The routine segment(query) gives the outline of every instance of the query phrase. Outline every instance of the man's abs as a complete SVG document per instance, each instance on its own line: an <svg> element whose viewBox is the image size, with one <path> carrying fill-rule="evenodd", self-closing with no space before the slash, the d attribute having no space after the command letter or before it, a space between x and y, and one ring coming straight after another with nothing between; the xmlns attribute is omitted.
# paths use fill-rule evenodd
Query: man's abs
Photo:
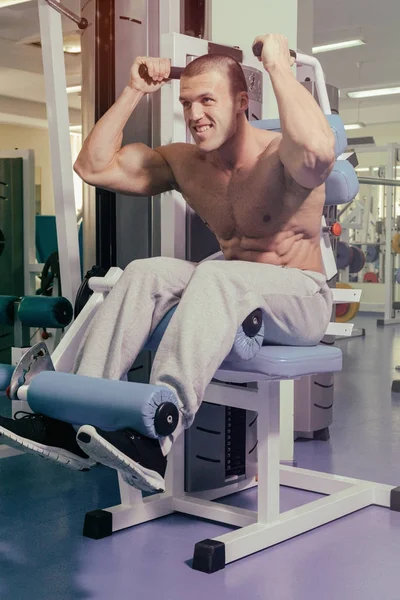
<svg viewBox="0 0 400 600"><path fill-rule="evenodd" d="M274 244L275 249L271 250L271 241L266 239L251 239L235 237L228 240L219 240L221 249L226 260L240 260L270 264L278 266L295 268L323 273L322 260L320 246L315 241L307 240L295 234L294 234L280 243Z"/></svg>

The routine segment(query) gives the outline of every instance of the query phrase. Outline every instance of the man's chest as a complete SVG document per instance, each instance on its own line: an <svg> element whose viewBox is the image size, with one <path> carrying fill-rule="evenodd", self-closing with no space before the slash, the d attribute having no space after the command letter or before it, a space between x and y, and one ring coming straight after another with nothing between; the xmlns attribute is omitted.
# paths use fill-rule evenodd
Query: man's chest
<svg viewBox="0 0 400 600"><path fill-rule="evenodd" d="M281 228L287 211L292 212L296 205L298 209L298 201L291 199L285 188L283 168L264 166L263 170L255 168L252 173L245 172L229 177L197 169L181 186L182 193L186 201L218 237L227 239L235 235L241 236L256 237L267 235Z"/></svg>

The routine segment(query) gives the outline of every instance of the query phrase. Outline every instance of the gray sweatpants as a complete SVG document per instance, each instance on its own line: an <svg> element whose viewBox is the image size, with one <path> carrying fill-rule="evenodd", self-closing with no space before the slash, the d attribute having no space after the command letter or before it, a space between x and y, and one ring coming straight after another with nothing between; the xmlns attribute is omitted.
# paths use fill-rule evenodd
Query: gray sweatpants
<svg viewBox="0 0 400 600"><path fill-rule="evenodd" d="M323 338L331 316L332 297L324 275L315 272L244 261L213 260L197 264L173 258L157 257L136 260L129 264L93 319L80 346L74 368L75 373L95 377L119 379L125 376L150 335L167 312L179 303L159 346L152 367L150 383L169 387L174 390L181 405L181 420L173 438L192 424L196 412L201 404L205 390L220 365L231 350L237 330L246 317L257 308L262 308L264 315L266 338L270 344L295 345L315 345ZM172 439L163 446L166 454Z"/></svg>

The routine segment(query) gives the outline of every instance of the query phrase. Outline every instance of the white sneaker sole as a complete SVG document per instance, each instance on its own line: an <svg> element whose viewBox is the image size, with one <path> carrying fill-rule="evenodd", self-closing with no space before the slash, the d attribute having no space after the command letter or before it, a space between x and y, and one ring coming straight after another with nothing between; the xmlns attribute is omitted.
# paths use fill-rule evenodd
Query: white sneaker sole
<svg viewBox="0 0 400 600"><path fill-rule="evenodd" d="M85 425L80 427L77 434L77 441L82 450L92 458L96 462L117 470L121 475L124 481L130 485L145 492L165 492L165 481L160 474L155 471L146 468L135 462L120 451L101 436L93 426Z"/></svg>
<svg viewBox="0 0 400 600"><path fill-rule="evenodd" d="M10 441L9 445L15 447L22 447L27 452L42 456L44 458L52 461L72 470L79 471L88 470L96 464L96 463L89 459L80 458L80 457L63 449L44 445L22 437L0 426L0 433Z"/></svg>

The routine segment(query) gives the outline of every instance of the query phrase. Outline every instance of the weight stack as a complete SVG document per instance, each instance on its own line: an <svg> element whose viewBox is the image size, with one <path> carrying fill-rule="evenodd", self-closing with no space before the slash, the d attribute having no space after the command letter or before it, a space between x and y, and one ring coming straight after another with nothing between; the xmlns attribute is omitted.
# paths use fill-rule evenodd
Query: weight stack
<svg viewBox="0 0 400 600"><path fill-rule="evenodd" d="M253 411L217 405L203 402L190 429L185 431L185 489L186 493L197 492L224 487L234 482L255 477L257 473L257 413Z"/></svg>

